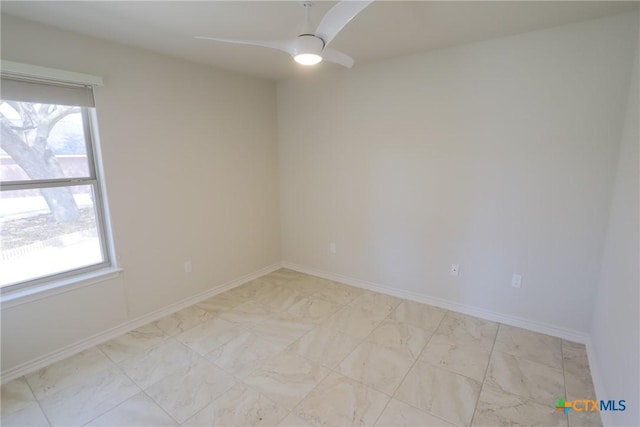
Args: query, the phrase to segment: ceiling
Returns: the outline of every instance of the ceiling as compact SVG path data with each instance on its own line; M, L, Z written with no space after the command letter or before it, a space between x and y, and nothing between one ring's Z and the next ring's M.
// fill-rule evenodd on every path
M3 1L1 5L3 13L196 62L211 65L245 74L277 80L300 73L307 73L339 66L323 63L312 69L297 65L286 53L259 47L226 44L193 39L197 35L227 38L256 39L282 39L297 36L303 24L303 8L295 1L32 1ZM358 64L471 42L504 36L621 13L637 7L639 2L586 1L376 1L355 18L335 39L331 46L352 56ZM316 25L335 2L317 1L312 10L312 21Z

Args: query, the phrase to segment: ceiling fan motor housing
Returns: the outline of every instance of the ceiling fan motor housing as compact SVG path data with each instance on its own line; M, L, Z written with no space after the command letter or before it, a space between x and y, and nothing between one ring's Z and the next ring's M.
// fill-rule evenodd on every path
M297 37L294 42L294 46L292 52L292 56L294 57L301 54L308 54L321 55L323 49L325 44L323 40L320 38L310 34L304 34Z

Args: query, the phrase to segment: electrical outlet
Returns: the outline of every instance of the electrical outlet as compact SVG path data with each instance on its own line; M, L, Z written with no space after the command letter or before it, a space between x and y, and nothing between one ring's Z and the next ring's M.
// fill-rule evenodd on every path
M337 253L337 248L336 243L332 243L334 242L330 243L329 248L330 253L335 254Z
M512 279L511 286L515 288L521 288L522 276L519 274L513 274Z
M184 269L185 273L191 273L192 271L192 265L191 261L185 261L184 264Z
M453 276L458 276L459 274L459 264L451 264L450 269L450 275Z

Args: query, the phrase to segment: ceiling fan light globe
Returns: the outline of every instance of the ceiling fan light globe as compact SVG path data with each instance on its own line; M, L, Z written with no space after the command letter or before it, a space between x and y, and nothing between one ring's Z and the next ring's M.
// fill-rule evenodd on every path
M319 55L311 53L301 53L303 54L298 54L294 56L294 60L298 63L302 65L309 66L315 65L322 61L322 57Z

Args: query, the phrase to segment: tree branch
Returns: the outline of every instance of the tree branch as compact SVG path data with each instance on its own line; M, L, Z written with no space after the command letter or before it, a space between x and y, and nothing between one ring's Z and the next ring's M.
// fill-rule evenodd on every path
M48 115L39 121L33 143L36 146L43 151L45 151L49 136L54 126L62 119L69 115L80 111L80 107L64 107L54 106L54 108L50 111Z

